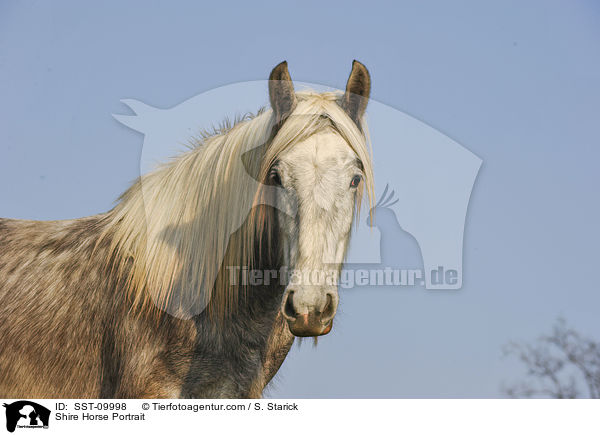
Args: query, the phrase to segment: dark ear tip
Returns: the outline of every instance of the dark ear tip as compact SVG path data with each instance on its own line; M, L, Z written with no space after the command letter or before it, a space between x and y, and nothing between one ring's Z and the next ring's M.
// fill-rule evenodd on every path
M273 68L270 75L269 80L280 80L288 74L290 74L286 72L288 71L287 62L285 59Z
M367 73L368 73L368 70L365 65L361 62L355 59L352 64L353 68L353 69L357 68Z

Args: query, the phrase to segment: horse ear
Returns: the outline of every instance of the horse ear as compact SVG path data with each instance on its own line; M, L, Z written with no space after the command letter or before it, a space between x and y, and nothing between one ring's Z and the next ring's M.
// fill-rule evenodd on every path
M351 73L348 80L342 103L342 107L354 122L360 127L360 122L365 112L370 94L371 82L370 75L366 67L358 61L354 59Z
M280 127L287 118L292 113L296 106L296 98L292 82L287 65L287 61L283 61L273 69L269 77L269 94L271 106L274 112L277 125Z

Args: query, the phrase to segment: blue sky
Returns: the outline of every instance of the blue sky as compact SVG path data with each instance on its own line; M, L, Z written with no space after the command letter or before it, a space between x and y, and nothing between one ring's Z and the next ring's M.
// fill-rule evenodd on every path
M600 338L598 319L600 300L597 274L600 212L598 190L600 91L600 8L596 2L380 2L299 2L293 3L105 2L97 9L79 2L5 2L0 5L0 216L33 219L61 219L79 217L109 210L117 197L138 174L143 136L118 123L110 114L128 112L118 100L132 98L166 109L204 91L241 81L265 79L273 66L287 58L293 79L343 88L353 58L369 66L373 80L372 98L408 114L442 132L484 159L472 196L465 231L463 288L455 292L384 288L343 290L336 328L314 348L307 342L294 347L269 393L270 397L498 397L501 383L522 377L522 367L500 356L502 345L510 340L531 339L548 329L559 314L583 332Z

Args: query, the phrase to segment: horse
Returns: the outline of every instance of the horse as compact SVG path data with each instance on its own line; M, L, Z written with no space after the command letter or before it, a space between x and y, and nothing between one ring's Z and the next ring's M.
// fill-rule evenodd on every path
M193 140L189 149L134 181L110 211L88 217L59 221L0 220L0 396L44 398L259 398L283 362L296 337L318 337L331 331L339 300L336 278L340 275L354 220L366 191L370 205L373 194L372 158L365 115L372 83L365 65L355 60L344 92L295 91L285 60L272 70L268 82L270 107ZM328 279L297 279L317 272ZM249 280L258 270L260 276L278 279Z

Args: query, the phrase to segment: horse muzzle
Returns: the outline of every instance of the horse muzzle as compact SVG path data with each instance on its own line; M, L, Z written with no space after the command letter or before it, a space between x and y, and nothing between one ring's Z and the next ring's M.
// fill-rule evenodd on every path
M316 314L303 314L298 316L292 320L288 320L288 325L293 335L300 337L311 337L325 335L329 333L332 328L333 320L330 320L327 324L323 325Z
M331 331L335 314L337 309L338 299L337 292L327 292L324 297L322 303L314 304L309 307L302 303L302 293L292 290L288 290L284 296L282 308L282 313L288 324L289 328L293 335L301 337L321 336L327 334Z

